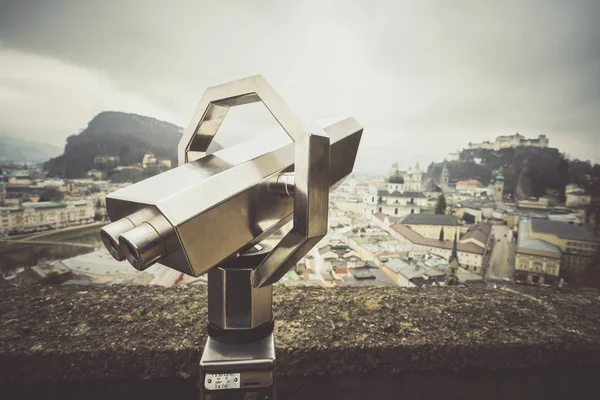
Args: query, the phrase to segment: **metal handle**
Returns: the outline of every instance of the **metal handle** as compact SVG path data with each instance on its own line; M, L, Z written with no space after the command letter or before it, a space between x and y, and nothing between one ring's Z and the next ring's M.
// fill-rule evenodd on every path
M328 199L329 189L329 163L330 143L329 138L324 132L310 133L284 102L260 75L258 75L230 83L209 88L205 93L179 145L179 164L187 163L203 156L231 107L261 101L294 142L295 185L293 227L255 271L253 281L255 286L260 287L273 283L281 277L325 235L327 230Z

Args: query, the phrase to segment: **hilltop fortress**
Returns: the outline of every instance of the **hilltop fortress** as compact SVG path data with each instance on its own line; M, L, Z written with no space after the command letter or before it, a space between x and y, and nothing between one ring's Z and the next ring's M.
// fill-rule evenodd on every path
M539 135L538 138L532 139L527 139L522 135L516 133L515 135L505 136L497 136L494 142L487 141L480 143L473 143L469 142L468 149L476 149L499 150L505 148L512 148L530 146L545 148L549 146L549 139L544 135Z

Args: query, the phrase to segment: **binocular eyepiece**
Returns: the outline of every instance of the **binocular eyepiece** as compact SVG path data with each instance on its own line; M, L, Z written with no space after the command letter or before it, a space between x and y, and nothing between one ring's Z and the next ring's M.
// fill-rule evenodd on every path
M142 271L159 261L174 249L175 233L174 229L164 216L154 212L148 207L118 220L102 228L100 233L102 240L109 252L116 260L121 261L125 259L137 270Z

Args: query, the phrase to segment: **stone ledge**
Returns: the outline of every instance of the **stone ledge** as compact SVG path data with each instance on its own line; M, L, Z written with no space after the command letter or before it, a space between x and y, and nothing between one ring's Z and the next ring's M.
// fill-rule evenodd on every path
M461 288L334 288L275 288L277 375L284 380L324 376L337 377L430 373L454 373L462 371L535 370L579 370L600 367L600 291L527 288L500 290ZM18 288L2 287L0 294L0 384L8 385L113 379L127 380L192 379L198 376L198 363L206 337L206 293L205 288L132 286L92 287L31 286Z

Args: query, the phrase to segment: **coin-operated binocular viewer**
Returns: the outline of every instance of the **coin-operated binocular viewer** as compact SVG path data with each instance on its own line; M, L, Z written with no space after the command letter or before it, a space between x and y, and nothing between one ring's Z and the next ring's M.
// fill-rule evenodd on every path
M200 364L202 389L201 399L273 399L275 354L273 332L272 285L287 273L327 232L328 195L352 171L363 130L354 119L349 118L325 128L323 132L309 132L260 75L207 89L178 147L179 167L119 190L107 196L107 212L112 222L101 230L102 239L110 253L118 260L127 259L134 268L143 270L158 263L192 276L208 273L208 338ZM261 101L294 142L279 145L267 136L206 155L207 149L231 107ZM273 248L261 242L291 221L292 227Z

